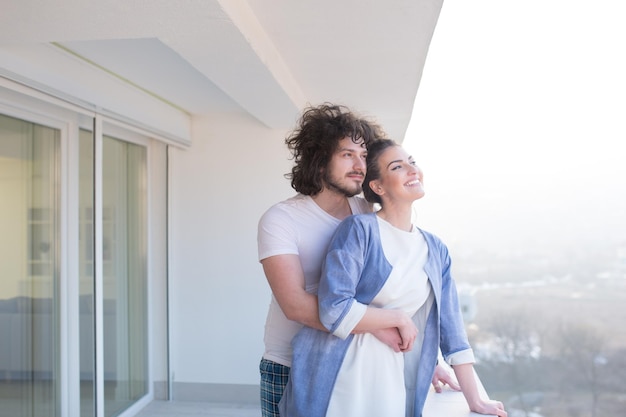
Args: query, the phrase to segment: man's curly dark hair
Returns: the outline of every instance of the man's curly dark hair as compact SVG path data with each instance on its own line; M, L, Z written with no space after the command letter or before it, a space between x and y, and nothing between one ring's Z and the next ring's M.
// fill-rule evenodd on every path
M345 106L325 103L316 107L310 107L306 108L299 120L297 127L285 140L295 162L291 172L284 177L291 180L291 187L301 194L313 196L322 191L323 185L324 172L337 148L339 141L347 137L351 138L354 143L364 143L366 147L374 140L385 138L384 130L377 124L353 113Z

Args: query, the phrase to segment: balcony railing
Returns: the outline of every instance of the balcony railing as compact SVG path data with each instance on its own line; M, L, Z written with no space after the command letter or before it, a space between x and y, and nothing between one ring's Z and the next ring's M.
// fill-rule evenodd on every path
M446 386L441 393L436 393L432 387L427 398L422 415L424 417L476 417L480 416L485 417L485 415L474 413L470 411L468 405L462 392L455 391ZM476 376L479 390L485 398L489 398L478 376Z

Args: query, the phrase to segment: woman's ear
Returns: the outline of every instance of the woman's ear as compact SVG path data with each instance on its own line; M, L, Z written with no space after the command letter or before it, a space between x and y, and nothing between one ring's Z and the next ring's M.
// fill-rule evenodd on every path
M384 190L382 186L381 185L379 180L373 180L369 182L369 186L372 191L378 195L382 195L384 194Z

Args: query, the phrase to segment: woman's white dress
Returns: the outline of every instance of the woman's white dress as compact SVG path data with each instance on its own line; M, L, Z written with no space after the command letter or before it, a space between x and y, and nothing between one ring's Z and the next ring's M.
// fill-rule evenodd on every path
M371 333L355 334L347 351L333 389L326 417L405 417L405 404L406 398L404 377L405 373L404 353L394 351L374 337ZM426 242L420 232L415 228L410 232L399 230L378 216L382 245L385 256L393 268L389 277L370 305L377 307L391 309L402 309L412 317L426 301L432 302L430 283L423 269L427 259L428 249ZM420 314L419 333L415 348L420 350L426 315Z

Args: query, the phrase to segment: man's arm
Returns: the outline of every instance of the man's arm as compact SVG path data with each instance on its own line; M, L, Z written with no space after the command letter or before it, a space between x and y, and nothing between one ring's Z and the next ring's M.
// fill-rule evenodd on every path
M266 278L281 309L288 319L310 327L324 331L328 331L319 320L318 296L305 292L304 276L298 255L288 254L268 257L261 261ZM399 353L402 340L396 327L371 331L373 335Z
M328 331L319 320L319 314L317 296L312 294L305 292L304 275L298 255L290 254L272 256L261 260L264 272L273 293L282 311L288 319L319 330Z

